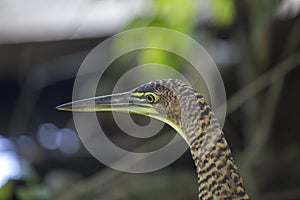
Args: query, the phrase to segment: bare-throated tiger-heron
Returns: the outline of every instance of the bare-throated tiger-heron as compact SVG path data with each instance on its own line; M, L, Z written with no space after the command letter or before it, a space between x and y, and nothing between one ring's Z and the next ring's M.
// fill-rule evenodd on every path
M70 102L57 107L58 110L75 111L83 111L87 112L94 111L109 111L130 112L136 114L152 117L164 121L174 128L184 139L188 143L196 168L198 179L199 192L198 197L205 200L214 199L250 199L245 191L242 179L234 162L231 151L218 122L210 107L201 95L195 91L192 87L180 80L176 79L165 79L150 82L142 85L128 92L97 97Z

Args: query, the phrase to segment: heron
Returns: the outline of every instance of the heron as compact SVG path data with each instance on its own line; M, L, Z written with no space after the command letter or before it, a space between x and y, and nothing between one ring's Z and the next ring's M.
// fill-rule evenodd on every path
M84 99L63 104L57 107L58 110L84 112L94 112L109 111L126 112L151 117L165 122L178 132L188 145L195 165L198 183L198 198L207 200L220 199L250 199L245 190L242 178L239 173L238 167L235 163L229 146L218 121L213 111L202 95L196 91L188 84L178 79L163 79L149 82L127 92Z

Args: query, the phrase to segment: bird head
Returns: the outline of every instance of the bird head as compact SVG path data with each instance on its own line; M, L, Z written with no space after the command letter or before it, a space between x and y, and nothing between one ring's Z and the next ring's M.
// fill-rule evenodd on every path
M174 79L166 79L162 80L152 81L151 82L141 85L134 89L127 92L89 98L66 103L56 107L59 110L79 112L101 112L106 111L127 112L140 115L151 117L165 122L175 129L186 141L186 136L182 132L180 128L180 119L181 113L180 104L177 97L176 91L173 89L176 83L183 83L182 81Z

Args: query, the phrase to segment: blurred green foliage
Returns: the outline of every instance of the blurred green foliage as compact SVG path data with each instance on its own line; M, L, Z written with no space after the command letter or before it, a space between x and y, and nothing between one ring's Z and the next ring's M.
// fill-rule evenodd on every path
M197 20L197 4L198 4L196 0L189 0L185 1L179 0L152 0L151 3L151 7L149 11L131 21L124 29L127 30L135 28L150 27L157 27L166 28L183 33L188 35L192 34L196 25ZM176 55L172 54L156 49L149 49L139 50L137 58L137 64L154 63L158 63L173 67L175 69L181 70L183 62L181 58ZM131 45L135 42L139 42L138 38L142 39L146 46L152 46L156 44L160 44L167 43L172 45L174 49L184 49L188 50L189 48L186 44L181 41L177 41L176 39L169 35L163 34L151 35L153 34L146 34L130 38L126 38L121 40L116 41L116 50L117 52L119 47Z
M127 26L126 29L129 29L141 27L160 27L167 28L181 32L186 34L190 34L193 30L195 26L196 22L198 0L188 0L184 1L180 0L150 0L151 5L149 11L131 21Z
M216 0L210 0L211 6L208 8L210 9L213 23L218 26L228 26L232 24L234 18L235 10L234 0L222 0L224 1Z
M14 190L14 185L13 181L8 181L4 186L0 187L0 199L3 200L7 200L12 199L13 194Z

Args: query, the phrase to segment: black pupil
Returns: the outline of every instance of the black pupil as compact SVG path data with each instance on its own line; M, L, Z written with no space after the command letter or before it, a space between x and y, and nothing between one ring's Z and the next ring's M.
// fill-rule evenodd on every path
M147 95L147 98L148 102L152 103L154 101L154 97L151 95Z

